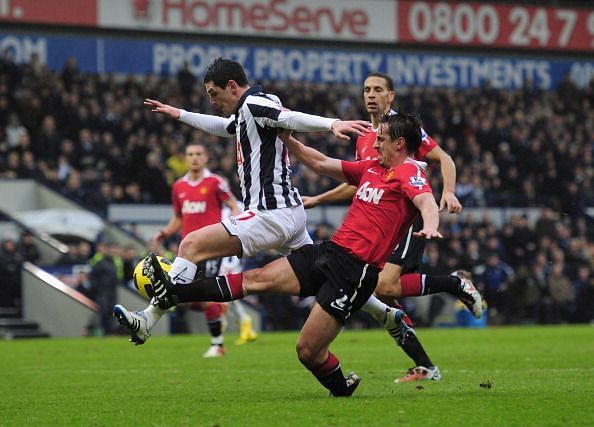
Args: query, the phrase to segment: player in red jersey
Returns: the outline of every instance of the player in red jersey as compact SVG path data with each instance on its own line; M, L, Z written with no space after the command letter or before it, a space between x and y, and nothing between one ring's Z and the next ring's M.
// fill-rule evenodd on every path
M220 222L222 210L226 204L234 215L240 212L236 199L230 191L227 183L223 178L210 172L206 167L208 160L208 154L205 146L195 142L186 145L185 156L188 166L188 172L174 183L172 187L172 198L173 214L167 225L154 236L153 240L158 243L171 236L175 235L181 231L182 238L191 232L202 228L208 225ZM221 320L222 310L220 304L209 302L197 302L189 304L187 308L202 310L205 315L211 336L211 345L203 356L209 358L222 356L225 352ZM213 277L219 274L221 259L212 259L201 262L198 267L199 273L205 277ZM250 336L256 336L252 329ZM249 327L251 331L251 320Z
M412 320L407 316L404 320L411 328L402 336L399 325L394 324L392 316L385 316L391 310L384 302L396 305L394 298L423 295L446 291L461 299L476 317L480 317L482 310L482 300L469 278L464 272L456 272L448 276L428 276L417 273L425 244L423 239L414 238L413 232L421 227L421 221L418 217L410 230L394 250L380 275L376 294L382 301L372 297L363 308L377 320L382 323L416 365L402 378L398 378L396 382L427 379L438 380L442 377L439 369L430 359L414 332ZM356 139L356 160L367 160L376 158L378 152L374 149L375 137L381 116L385 114L397 114L391 107L396 95L392 80L388 75L381 73L371 73L364 82L363 91L364 102L372 124L372 131ZM459 213L463 209L455 194L456 169L453 160L422 128L422 142L414 159L440 165L444 183L440 203L440 210L447 208L450 213ZM325 202L352 199L357 187L344 183L323 194L311 197L303 196L304 206L310 208Z
M424 164L411 159L410 155L417 150L421 142L421 131L418 118L408 115L386 116L378 130L375 146L379 159L351 162L330 158L287 135L282 139L298 159L318 174L324 174L357 186L356 195L342 224L329 241L304 246L286 257L275 260L262 268L200 280L181 286L173 286L168 276L155 261L148 263L154 267L151 279L156 297L163 306L181 302L206 300L219 301L235 300L250 294L269 293L316 297L316 301L301 331L296 347L299 360L333 396L351 396L361 379L353 372L344 377L337 357L329 351L329 346L353 312L362 307L375 290L380 271L395 245L404 235L420 211L423 221L423 228L414 234L423 239L443 238L438 229L438 208L424 173ZM395 317L402 319L403 313L398 309Z

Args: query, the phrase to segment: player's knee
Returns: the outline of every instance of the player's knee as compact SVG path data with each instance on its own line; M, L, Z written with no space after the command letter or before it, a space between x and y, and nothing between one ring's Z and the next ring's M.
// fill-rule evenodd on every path
M243 280L244 286L248 291L248 293L256 293L266 291L270 287L271 281L269 275L264 268L255 268L257 269L248 270L243 273Z
M380 278L376 287L376 295L381 299L388 299L399 298L401 293L400 277L399 276L395 278L388 277Z
M309 369L315 368L317 364L316 361L316 353L313 347L303 340L299 340L296 345L296 350L298 358L303 365Z

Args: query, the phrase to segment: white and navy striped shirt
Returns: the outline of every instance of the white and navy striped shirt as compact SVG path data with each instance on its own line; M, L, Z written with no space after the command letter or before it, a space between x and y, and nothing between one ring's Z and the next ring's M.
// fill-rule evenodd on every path
M298 190L291 185L291 170L287 148L277 136L278 129L291 129L304 132L329 130L335 120L292 111L284 110L277 96L263 93L261 87L255 86L248 89L241 98L233 115L227 119L181 110L180 121L212 134L223 136L235 135L237 144L237 161L243 201L245 209L266 210L296 206L302 204Z

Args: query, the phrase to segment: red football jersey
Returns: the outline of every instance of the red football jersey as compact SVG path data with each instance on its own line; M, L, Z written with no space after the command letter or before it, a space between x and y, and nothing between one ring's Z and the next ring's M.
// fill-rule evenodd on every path
M377 158L377 152L374 148L374 144L376 139L376 129L372 129L371 131L364 135L358 137L356 141L356 160L371 160ZM417 154L414 159L422 161L425 161L426 155L438 145L435 140L430 137L425 131L424 129L421 129L422 135L422 141Z
M182 221L182 238L191 232L201 228L221 221L221 213L224 201L230 199L230 190L226 181L221 177L206 170L203 177L197 181L191 181L187 175L178 179L172 186L172 202L174 211L176 215L181 217Z
M357 192L341 226L337 230L331 240L355 256L369 264L382 268L386 260L411 225L418 211L412 202L413 198L422 193L431 193L432 191L428 183L422 165L408 158L405 163L389 169L380 166L378 160L373 160L354 162L342 161L342 169L348 183L358 187Z

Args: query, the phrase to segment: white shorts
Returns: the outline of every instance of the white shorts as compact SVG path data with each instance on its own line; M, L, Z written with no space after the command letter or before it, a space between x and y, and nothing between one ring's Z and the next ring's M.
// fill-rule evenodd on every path
M247 210L238 215L229 217L222 221L223 226L227 229L230 234L238 237L242 245L242 256L249 257L261 252L272 249L279 251L284 255L307 244L313 244L306 227L306 217L305 210L301 204L300 206L269 210Z

